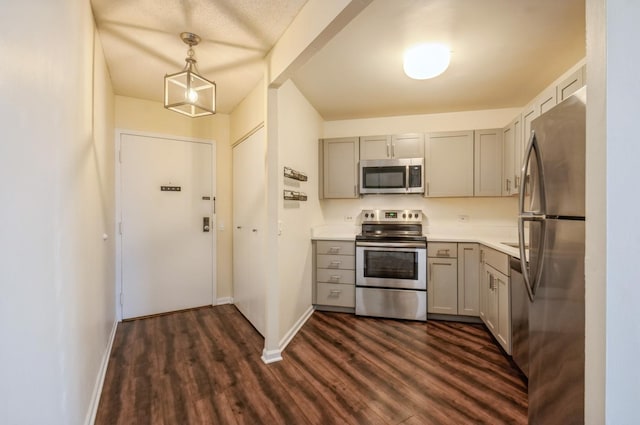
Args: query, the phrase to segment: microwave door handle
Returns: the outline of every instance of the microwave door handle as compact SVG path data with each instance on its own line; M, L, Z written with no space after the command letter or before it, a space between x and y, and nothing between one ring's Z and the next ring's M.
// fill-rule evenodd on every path
M410 181L410 166L408 165L406 166L405 175L405 188L408 192L409 189Z

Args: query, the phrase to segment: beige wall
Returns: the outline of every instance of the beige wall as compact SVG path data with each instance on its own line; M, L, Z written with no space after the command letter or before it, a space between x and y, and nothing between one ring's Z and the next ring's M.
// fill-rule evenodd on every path
M265 116L266 98L265 100L266 88L265 83L263 78L239 105L235 108L230 116L230 140L232 145L244 138L265 121Z
M231 191L232 165L231 148L229 136L229 115L219 114L208 117L190 118L165 109L162 103L120 96L116 96L115 111L115 128L152 133L212 140L216 142L216 209L217 231L217 299L222 300L232 296L232 196Z
M281 195L278 200L278 220L282 231L278 240L279 282L280 305L279 314L279 342L286 338L296 323L311 306L312 258L312 250L310 236L312 227L322 224L322 217L318 197L318 143L322 130L322 118L299 91L293 82L288 81L278 89L278 156L279 170L286 166L305 173L309 181L303 182L283 178L280 172L278 194L285 189L305 192L308 196L308 201L284 201Z
M65 0L38 0L11 4L10 13L0 14L2 33L0 52L3 62L0 72L0 123L4 134L0 149L0 213L2 224L0 235L0 341L0 424L73 424L90 423L101 370L108 358L107 345L115 325L114 274L114 211L113 94L100 43L96 36L89 2Z

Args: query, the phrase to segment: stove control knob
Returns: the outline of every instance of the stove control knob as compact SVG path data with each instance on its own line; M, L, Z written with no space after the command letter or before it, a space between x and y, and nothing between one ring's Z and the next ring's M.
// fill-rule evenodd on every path
M367 213L365 213L365 218L368 218L369 214Z
M404 212L402 216L404 220L405 217L406 219L406 215Z

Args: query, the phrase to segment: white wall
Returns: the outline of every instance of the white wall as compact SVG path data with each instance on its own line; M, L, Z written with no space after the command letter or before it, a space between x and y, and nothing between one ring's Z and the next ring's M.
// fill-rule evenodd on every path
M637 217L640 206L636 185L640 145L637 140L638 126L637 112L640 95L640 82L637 77L640 70L640 50L631 47L632 41L639 38L640 2L606 0L603 10L607 33L599 34L604 40L605 56L596 57L604 62L604 69L599 69L600 75L606 77L606 88L597 100L599 105L605 104L604 126L606 137L606 158L589 158L595 166L606 162L606 212L597 216L598 220L606 216L606 232L597 232L598 236L606 235L606 242L601 240L597 247L601 249L606 245L606 302L604 323L606 327L606 424L640 424L640 389L640 368L637 363L640 358L640 321L638 317L638 306L640 302L640 269L638 265L638 248L640 244L640 228ZM599 183L592 194L600 195L598 201L603 201ZM593 143L602 143L603 139L593 139ZM601 307L594 311L599 313L603 311ZM592 280L593 285L603 283ZM602 259L597 262L602 266Z
M427 230L432 232L473 231L483 231L487 227L499 226L516 230L517 198L426 198L416 195L378 196L366 195L358 199L348 200L324 200L321 204L326 222L330 224L348 224L345 220L346 216L356 217L363 208L413 208L423 210L427 217ZM422 132L468 130L504 127L520 112L519 108L504 109L374 118L332 121L324 122L324 138ZM457 221L460 215L467 215L469 220L464 223Z
M116 96L115 113L115 122L116 128L146 132L212 140L216 142L216 215L217 225L216 236L217 262L216 266L217 284L217 299L222 300L232 296L232 233L231 229L232 219L232 157L229 131L230 127L230 116L225 114L216 114L212 116L196 118L190 118L165 109L162 103L121 96Z
M282 232L278 240L279 284L280 303L279 316L279 340L285 337L295 324L311 306L312 259L311 228L323 222L318 196L318 140L321 135L323 122L321 117L298 90L294 83L289 80L278 89L278 131L279 195L284 189L306 192L308 201L284 201L281 195L278 200L278 218ZM282 171L285 166L304 172L309 177L305 183L282 177Z
M0 424L82 424L90 418L94 392L115 320L113 288L114 264L113 94L99 41L94 44L94 26L89 2L65 0L37 0L12 4L9 13L0 14L0 55L3 59L0 68L0 122L4 136L0 146L0 284L2 292L0 301Z

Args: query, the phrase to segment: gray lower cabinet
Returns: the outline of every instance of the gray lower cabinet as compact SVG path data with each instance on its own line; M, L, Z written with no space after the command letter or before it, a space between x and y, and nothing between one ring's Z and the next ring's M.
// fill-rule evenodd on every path
M479 245L475 243L431 242L428 246L428 313L478 317L479 313L479 280L480 276Z
M319 309L350 311L354 311L355 307L355 241L335 241L323 240L314 242L314 268L313 291L313 304Z
M487 327L507 354L511 354L511 316L509 270L509 257L505 254L482 245L481 250L481 268L482 272L480 290L480 316Z
M457 254L457 243L450 243L438 242L428 244L428 261L427 268L428 272L427 287L427 302L428 306L427 311L432 314L443 314L456 315L458 311Z

